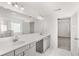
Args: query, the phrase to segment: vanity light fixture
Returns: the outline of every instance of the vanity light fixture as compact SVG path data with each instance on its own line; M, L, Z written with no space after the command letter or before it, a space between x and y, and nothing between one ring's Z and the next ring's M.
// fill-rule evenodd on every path
M21 10L24 10L24 8L25 7L21 6Z
M12 5L12 6L22 10L24 10L24 9L23 5L20 4L16 2L6 2L10 5Z
M37 19L39 20L43 20L45 19L41 16L38 16Z
M9 4L11 4L11 2L6 2Z
M18 8L18 5L16 3L15 7Z

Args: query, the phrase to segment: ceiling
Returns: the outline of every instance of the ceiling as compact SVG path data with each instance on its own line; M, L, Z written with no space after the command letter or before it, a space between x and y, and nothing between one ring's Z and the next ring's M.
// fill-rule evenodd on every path
M35 17L42 16L44 17L51 16L55 13L60 17L68 17L73 15L73 13L75 13L79 8L79 2L18 2L18 4L22 4L24 7L24 11L23 12L27 15ZM5 7L6 7L10 8L8 6L6 6L7 3L5 1L4 3L0 2L0 6L4 4L5 4ZM15 9L15 10L20 11L18 10L14 8L11 8L10 6L11 9Z
M20 5L21 3L24 7L25 8L24 13L28 14L26 15L31 15L36 17L37 16L41 15L42 16L46 16L54 14L52 13L56 13L61 17L65 17L70 16L79 9L79 3L77 2L20 2Z

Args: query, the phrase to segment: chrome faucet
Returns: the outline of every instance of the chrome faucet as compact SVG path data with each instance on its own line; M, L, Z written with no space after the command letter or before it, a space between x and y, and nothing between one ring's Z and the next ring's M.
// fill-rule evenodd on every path
M18 36L14 36L13 41L13 42L17 42L18 40Z

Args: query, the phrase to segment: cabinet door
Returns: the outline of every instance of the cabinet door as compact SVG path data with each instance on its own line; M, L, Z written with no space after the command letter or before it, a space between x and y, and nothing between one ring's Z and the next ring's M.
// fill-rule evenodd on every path
M34 22L30 22L30 33L34 33Z
M10 51L12 52L9 52L3 55L4 56L14 56L14 51Z
M43 39L39 41L36 43L36 51L42 53L43 53Z
M26 45L26 50L30 49L29 48L29 44Z
M29 49L25 50L24 52L25 56L31 56L35 55L36 51L36 42L33 42L29 44Z
M36 46L36 42L33 42L29 44L29 48L33 48L31 47Z
M36 43L36 51L42 53L46 51L50 46L50 37L48 36L46 37L45 37L41 40Z
M17 56L23 56L24 55L23 52L16 55Z
M15 50L15 55L19 55L17 54L24 52L26 49L26 45L24 46L19 48Z
M27 56L35 56L36 50L36 46L34 46L30 48L29 49L24 51L24 55Z
M50 41L49 37L45 37L43 40L43 51L45 52L50 46Z

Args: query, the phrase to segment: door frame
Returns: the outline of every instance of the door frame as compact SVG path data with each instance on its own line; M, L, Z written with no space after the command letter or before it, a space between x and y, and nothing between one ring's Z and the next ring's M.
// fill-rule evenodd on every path
M70 35L70 52L71 50L71 17L64 17L62 18L57 18L57 34L58 32L58 20L67 20L65 19L69 20L69 27L70 31L69 29ZM58 40L58 34L57 37L57 44L59 43ZM57 46L58 46L59 45L57 45Z

